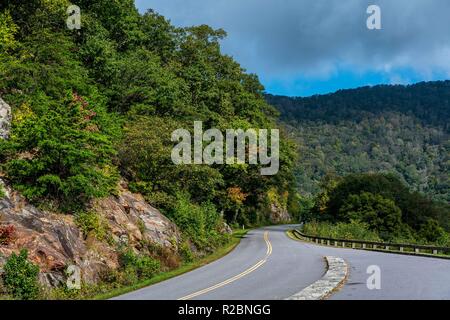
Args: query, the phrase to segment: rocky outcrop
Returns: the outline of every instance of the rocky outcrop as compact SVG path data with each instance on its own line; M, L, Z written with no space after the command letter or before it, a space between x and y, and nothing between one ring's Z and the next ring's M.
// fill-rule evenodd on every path
M0 244L0 269L10 255L23 249L27 249L29 253L29 259L40 267L40 279L44 284L55 286L65 281L65 270L68 265L75 265L79 267L84 281L88 283L96 283L104 271L119 268L117 247L121 244L125 243L137 251L141 249L143 242L153 243L174 249L180 240L179 232L176 226L172 223L156 209L147 204L140 195L133 194L122 188L119 195L96 201L93 206L108 224L108 228L114 241L110 243L102 242L90 237L86 238L77 227L72 216L52 213L40 210L30 204L16 192L3 185L6 195L0 202L0 227L13 226L14 231L13 240L8 243Z
M0 139L6 139L9 137L11 122L12 116L11 112L11 108L0 96Z
M233 234L233 231L231 227L224 221L222 224L222 225L219 231L222 234L229 234L229 235Z
M270 207L270 218L271 222L276 224L290 222L292 219L287 209L280 205L273 203Z
M171 248L176 250L181 237L176 225L145 201L141 195L132 193L127 190L126 184L122 182L120 186L120 191L118 196L113 196L103 199L94 202L93 209L101 215L107 222L112 236L117 243L124 243L138 250L141 248L142 243L153 243L165 247Z
M39 265L41 272L42 280L51 279L52 285L56 285L58 281L62 281L64 270L67 265L73 264L81 266L84 265L84 257L87 250L80 232L76 227L70 217L60 215L56 215L44 212L28 204L21 196L5 187L7 196L0 200L0 226L14 226L13 240L0 246L0 255L3 261L14 252L18 252L22 249L28 249L30 260Z

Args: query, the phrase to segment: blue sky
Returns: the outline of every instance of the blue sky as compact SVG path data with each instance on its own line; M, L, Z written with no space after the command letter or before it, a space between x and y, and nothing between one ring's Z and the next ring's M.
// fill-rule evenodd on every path
M379 84L403 84L401 85L411 84L427 80L445 80L449 78L444 74L435 73L431 78L423 76L411 69L397 70L394 76L388 72L376 71L356 72L350 69L339 70L323 79L312 76L300 76L282 79L273 78L261 79L265 86L267 92L274 94L290 96L308 96L316 94L323 94L333 92L342 89L355 88L365 86L371 86Z
M380 84L409 84L422 81L450 79L450 1L445 0L250 0L135 0L141 13L150 8L162 14L177 26L187 26L207 24L215 28L224 28L229 36L221 43L224 53L232 55L247 71L258 74L268 93L293 96L307 96L332 92L341 89ZM382 30L368 30L366 26L367 8L371 3L381 7Z

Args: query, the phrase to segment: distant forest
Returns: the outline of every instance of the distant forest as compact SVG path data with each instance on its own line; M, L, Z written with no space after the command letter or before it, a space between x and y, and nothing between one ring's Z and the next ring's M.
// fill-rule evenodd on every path
M414 190L425 194L438 201L450 203L450 137L450 81L439 81L406 86L397 85L393 86L386 85L339 91L335 93L304 98L295 98L267 95L266 100L281 112L281 121L287 125L299 148L299 167L297 171L297 179L302 196L316 195L320 190L321 181L328 175L343 176L354 173L365 173L372 172L393 173Z

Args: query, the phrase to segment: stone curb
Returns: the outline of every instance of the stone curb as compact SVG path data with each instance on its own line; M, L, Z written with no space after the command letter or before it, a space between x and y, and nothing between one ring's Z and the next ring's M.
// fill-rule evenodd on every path
M348 274L348 268L347 264L344 259L340 258L327 256L325 258L328 265L328 270L324 277L298 293L286 299L287 300L321 300L326 298L337 289L346 281Z

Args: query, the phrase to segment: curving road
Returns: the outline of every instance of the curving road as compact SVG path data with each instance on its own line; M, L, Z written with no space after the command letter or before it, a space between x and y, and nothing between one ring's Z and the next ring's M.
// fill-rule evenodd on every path
M349 279L342 289L329 299L450 299L450 260L447 260L346 249L330 248L292 240L286 235L286 231L295 226L274 226L251 231L230 254L210 264L185 274L166 281L116 298L122 300L270 300L285 299L298 292L320 279L326 273L326 266L323 257L328 256L340 257L346 260L350 269ZM365 271L371 264L381 267L381 290L369 290L365 284L369 276Z

